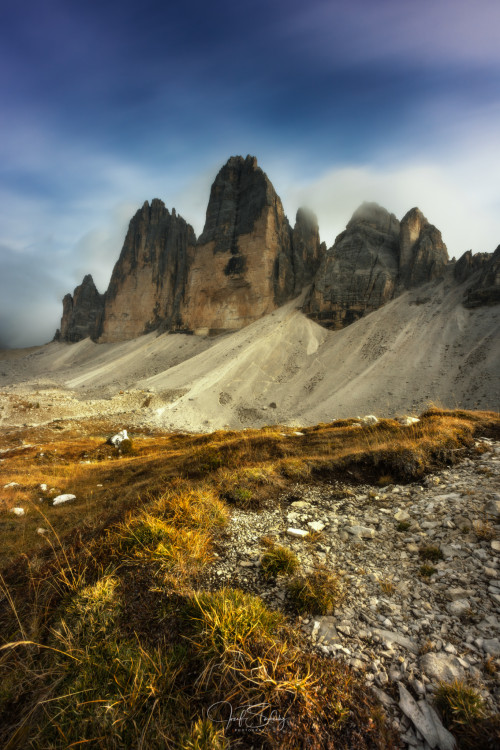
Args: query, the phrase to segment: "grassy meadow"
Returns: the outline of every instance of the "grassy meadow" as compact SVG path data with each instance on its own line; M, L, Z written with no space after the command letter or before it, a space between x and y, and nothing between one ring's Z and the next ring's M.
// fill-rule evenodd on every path
M0 746L6 750L68 748L159 748L191 750L258 747L357 750L398 748L398 739L375 696L345 664L313 653L302 640L291 613L269 609L258 596L209 582L218 540L223 536L234 507L258 511L278 502L293 484L323 482L386 484L419 480L428 472L455 462L473 447L477 436L500 436L500 414L429 409L415 425L403 426L391 419L368 426L355 419L295 429L280 426L205 434L165 433L97 420L54 422L43 427L5 430L0 435L0 635ZM337 594L335 572L324 569L312 581L294 577L295 614L319 614L322 601L334 601ZM262 574L295 576L298 564L289 550L263 539ZM133 441L125 452L106 444L109 434L126 427ZM54 507L51 500L62 492L77 495L74 502ZM25 515L15 516L11 508L22 507Z

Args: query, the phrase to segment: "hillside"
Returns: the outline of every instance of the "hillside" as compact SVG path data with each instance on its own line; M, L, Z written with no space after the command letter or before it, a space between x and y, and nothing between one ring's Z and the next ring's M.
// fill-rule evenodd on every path
M241 330L216 337L153 333L116 344L95 344L89 339L70 345L56 342L34 349L0 353L1 425L37 423L79 415L119 415L132 424L151 424L159 427L206 431L223 427L239 428L273 423L306 424L369 413L395 415L417 412L432 402L448 407L499 409L500 400L500 349L497 338L500 327L500 307L465 308L461 303L466 284L458 285L450 280L432 282L407 292L340 331L329 331L309 319L300 311L301 298L282 307ZM39 407L20 407L19 400Z

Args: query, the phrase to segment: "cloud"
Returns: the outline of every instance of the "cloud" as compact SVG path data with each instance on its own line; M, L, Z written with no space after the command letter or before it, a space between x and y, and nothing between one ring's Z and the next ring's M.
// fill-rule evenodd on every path
M470 186L477 182L477 176L464 165L453 170L431 163L407 163L388 167L365 165L330 169L318 179L286 190L285 207L293 206L292 215L300 205L306 205L314 210L318 216L321 238L331 247L335 238L345 227L355 210L365 201L378 203L401 219L408 210L417 205L430 221L441 231L450 255L458 257L467 250L492 252L500 242L500 215L497 206L482 201L480 196Z
M291 39L304 52L327 63L360 65L369 62L392 60L399 57L402 65L434 66L438 63L445 64L491 65L500 62L500 47L498 43L498 29L500 25L500 6L496 0L477 0L472 6L469 0L421 0L417 3L392 0L352 0L348 3L323 0L299 8L284 16L281 33Z

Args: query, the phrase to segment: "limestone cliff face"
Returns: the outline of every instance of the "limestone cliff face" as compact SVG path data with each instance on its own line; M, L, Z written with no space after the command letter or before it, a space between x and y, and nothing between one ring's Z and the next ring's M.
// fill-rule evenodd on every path
M305 285L311 284L326 248L320 243L317 219L312 212L299 208L293 231L285 215L282 204L267 176L258 166L255 157L231 157L219 172L212 186L204 230L198 242L191 227L173 209L171 214L160 199L145 203L131 221L120 256L114 268L97 326L90 320L87 327L93 337L105 342L126 340L155 329L164 331L183 330L214 332L241 328L299 294ZM64 300L64 322L70 319L73 302L71 295ZM61 337L69 341L66 322Z
M319 322L333 328L340 328L376 309L403 291L440 277L446 268L448 255L439 231L427 221L418 208L411 209L400 223L395 216L374 203L364 203L354 214L343 233L338 236L333 247L327 253L318 271L305 307L306 312Z
M293 230L285 216L281 200L254 157L233 157L221 168L212 186L203 233L197 241L192 227L157 199L145 203L132 219L106 294L99 295L89 275L73 293L64 298L61 328L55 336L64 341L76 341L87 336L103 342L126 340L152 330L212 333L242 328L299 294L305 286L311 286L303 310L327 327L340 328L371 312L406 290L441 277L448 263L448 254L440 233L416 207L410 210L401 221L376 203L365 203L356 211L329 251L320 240L317 218L310 210L299 208ZM500 248L492 255L466 253L454 266L455 281L462 283L470 279L464 305L496 304L500 297Z
M115 265L106 295L100 342L126 340L162 326L171 329L179 328L182 324L180 313L184 296L190 255L196 242L193 228L173 210L171 214L162 201L155 199L150 204L146 201L131 221L119 259Z
M293 231L292 238L293 262L295 281L295 293L299 294L303 288L312 282L326 253L326 245L320 241L320 237L317 217L311 210L304 208L299 208L296 215L296 222Z
M442 276L448 262L448 255L446 247L442 240L441 233L432 225L428 221L418 208L413 208L401 219L400 232L399 285L400 290L412 288Z
M212 186L203 233L200 237L189 270L185 301L182 315L185 327L196 332L213 332L238 329L259 318L292 297L301 283L295 272L292 230L284 213L282 204L267 176L258 166L255 157L231 157L220 170ZM297 250L308 257L309 250Z
M477 253L473 254L471 250L464 253L456 262L453 269L454 277L459 283L463 283L478 271L484 268L492 257L490 253Z
M91 275L84 276L82 284L76 287L72 295L67 293L63 300L63 312L60 329L56 332L55 340L70 342L76 342L90 336L93 340L99 337L104 307L104 296L98 293Z
M494 253L488 256L487 260L482 262L478 275L466 292L463 302L464 306L469 307L476 307L484 305L491 305L500 304L500 246L498 246Z
M306 312L319 322L332 328L341 328L384 304L393 296L399 268L399 222L394 215L374 203L364 203L354 214L344 231L337 237L334 245L326 254L319 268L310 294L305 306Z

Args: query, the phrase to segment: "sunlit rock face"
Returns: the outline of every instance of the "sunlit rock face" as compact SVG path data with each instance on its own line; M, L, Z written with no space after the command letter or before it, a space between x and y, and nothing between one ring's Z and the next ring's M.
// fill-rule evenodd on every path
M256 320L299 293L305 284L310 283L319 264L321 249L316 218L304 210L298 212L295 229L292 231L280 200L267 176L258 166L255 157L231 157L219 172L212 186L204 230L199 239L189 271L183 316L185 327L198 332L213 332L238 329Z
M448 262L448 253L439 231L436 227L430 224L418 208L413 208L402 219L400 227L399 288L402 290L414 287L433 280L442 276Z
M54 339L72 343L88 337L95 339L99 336L104 308L104 296L99 293L90 274L84 277L82 284L76 287L72 295L68 293L63 300L63 313L60 328L56 333Z
M168 329L176 329L182 326L181 313L190 258L197 240L192 227L181 217L176 214L175 209L170 213L161 200L155 199L149 205L147 201L131 220L120 256L114 268L106 295L102 328L99 340L103 342L127 340L162 326Z
M98 295L99 314L92 312L88 304L89 320L85 320L83 305L78 306L78 326L74 322L74 301L70 294L65 298L62 328L57 337L70 342L89 335L103 343L127 340L152 330L209 333L238 329L252 322L300 293L313 279L325 250L320 241L317 220L313 213L305 209L298 209L294 230L290 226L281 202L268 178L258 166L255 157L231 157L219 172L212 186L204 230L198 241L191 226L157 199L145 203L131 220L124 244L105 295Z

